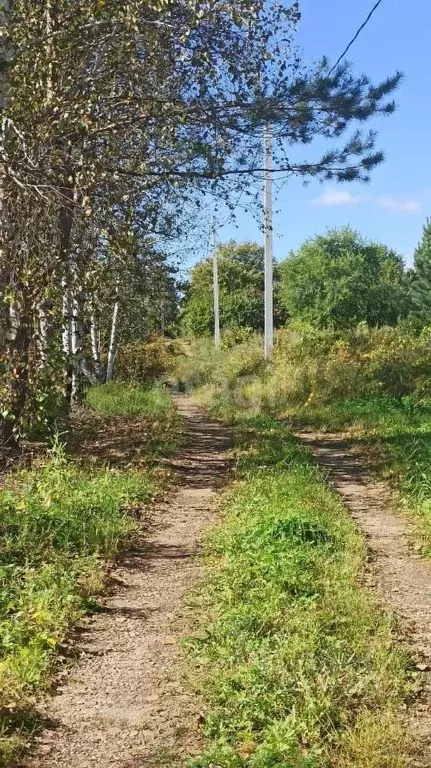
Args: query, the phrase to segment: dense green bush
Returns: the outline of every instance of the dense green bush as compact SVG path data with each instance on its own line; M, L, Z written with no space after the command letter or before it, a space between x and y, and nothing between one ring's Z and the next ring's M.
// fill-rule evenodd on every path
M402 258L382 244L368 241L348 227L330 230L326 235L314 237L305 242L298 251L281 264L280 294L282 303L290 317L305 321L318 328L346 329L353 328L360 322L366 322L373 326L394 325L408 310L408 285Z
M401 327L370 328L365 324L360 324L357 328L344 334L307 332L297 333L288 329L280 333L275 355L275 369L286 370L286 395L288 400L296 397L298 403L306 399L323 402L342 398L381 394L396 397L408 395L422 398L431 396L431 333L428 328L419 335ZM299 378L303 382L302 387L298 386Z
M160 379L170 373L176 351L176 343L160 337L148 342L136 341L121 345L117 353L116 366L116 378L121 381L132 382L142 385L148 385Z

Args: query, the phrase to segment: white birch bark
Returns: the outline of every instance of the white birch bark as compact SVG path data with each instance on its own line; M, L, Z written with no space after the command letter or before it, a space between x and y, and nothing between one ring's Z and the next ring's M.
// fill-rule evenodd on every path
M106 381L108 382L112 380L113 376L116 352L117 352L118 335L119 325L119 314L120 306L118 294L117 296L113 311L111 330L110 342L108 354Z
M96 316L94 311L92 309L90 319L90 335L94 368L97 379L101 382L104 378L104 372L101 364L100 349L100 336Z
M42 371L46 366L48 362L50 337L51 324L50 324L44 301L42 301L38 304L37 313L37 327L36 334L37 356L37 365Z
M75 403L79 400L81 385L81 372L82 368L81 363L82 337L82 333L80 303L77 298L76 292L74 292L71 297L72 317L70 327L71 340L72 370L71 402Z
M70 287L68 279L63 278L63 290L62 311L63 317L62 340L63 353L66 359L70 361L72 353L72 326L71 322L72 318L72 312Z

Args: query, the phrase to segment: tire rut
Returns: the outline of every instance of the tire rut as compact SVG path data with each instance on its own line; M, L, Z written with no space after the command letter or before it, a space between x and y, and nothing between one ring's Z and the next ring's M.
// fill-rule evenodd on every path
M366 538L370 554L370 565L376 585L385 603L399 620L401 629L422 674L419 694L409 706L403 718L406 732L414 745L408 764L412 768L431 768L431 565L413 552L409 543L409 526L407 521L390 511L391 494L386 484L370 479L360 459L352 453L350 446L336 435L324 435L302 432L297 436L312 449L322 467L327 470L335 488Z
M198 753L201 747L198 702L183 684L178 643L188 627L180 608L183 596L201 577L201 565L196 558L204 530L214 521L216 491L223 482L229 467L230 433L224 426L208 421L202 411L186 397L176 396L176 403L187 424L186 442L180 453L170 463L174 476L174 489L168 497L149 511L141 536L119 561L113 573L115 588L106 600L103 611L94 615L83 628L79 644L80 661L69 669L54 695L40 707L40 715L49 724L35 740L35 748L25 768L143 768L147 766L183 765L188 757Z

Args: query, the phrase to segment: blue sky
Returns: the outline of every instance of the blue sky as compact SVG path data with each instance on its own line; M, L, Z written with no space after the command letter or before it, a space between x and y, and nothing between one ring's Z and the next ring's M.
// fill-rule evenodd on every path
M385 152L386 161L373 172L369 185L355 184L332 185L314 182L305 188L299 180L291 179L279 193L276 205L278 210L274 222L274 245L276 258L282 258L299 246L304 239L329 227L349 224L368 237L377 239L396 249L411 264L414 249L420 237L426 217L431 214L431 36L431 0L414 0L406 5L405 0L384 0L348 55L357 74L364 72L377 81L399 69L404 73L405 79L395 97L398 105L395 115L377 120L372 126L379 132L378 146ZM374 4L374 0L301 0L302 19L297 39L306 60L313 61L325 54L333 61L337 59ZM231 224L222 228L218 234L221 242L229 239L262 241L262 235L252 216L240 211L235 225Z

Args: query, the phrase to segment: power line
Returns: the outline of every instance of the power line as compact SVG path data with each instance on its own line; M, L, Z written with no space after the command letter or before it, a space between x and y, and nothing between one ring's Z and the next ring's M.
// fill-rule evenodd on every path
M345 56L356 41L363 30L367 25L378 8L382 2L382 0L377 0L377 1L365 20L347 46L336 62L334 66L330 69L329 75L333 74L332 73L340 63Z

